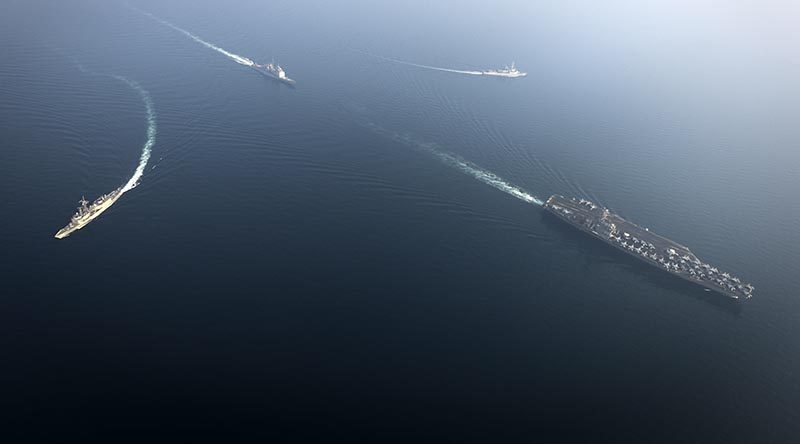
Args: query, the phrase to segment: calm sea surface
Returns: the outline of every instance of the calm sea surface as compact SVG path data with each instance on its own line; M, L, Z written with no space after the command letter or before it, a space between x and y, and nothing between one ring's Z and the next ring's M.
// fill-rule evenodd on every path
M0 184L4 199L0 228L0 289L5 417L22 436L115 436L116 431L141 429L183 437L214 432L289 437L427 438L438 441L483 436L486 443L539 437L684 442L795 442L800 432L800 126L800 11L792 2L719 4L708 2L482 2L130 1L153 18L118 1L5 1L0 6ZM755 284L755 297L742 304L731 303L648 267L546 216L536 201L555 193L588 198L691 248L698 256ZM155 143L139 184L90 225L62 241L52 235L69 221L82 195L91 200L126 183L139 163L148 134L146 106L139 91L115 76L133 80L153 99ZM263 63L276 59L298 83L294 89L268 79L157 19L165 20L228 52ZM397 64L387 58L459 70L495 69L513 61L529 76L508 81Z

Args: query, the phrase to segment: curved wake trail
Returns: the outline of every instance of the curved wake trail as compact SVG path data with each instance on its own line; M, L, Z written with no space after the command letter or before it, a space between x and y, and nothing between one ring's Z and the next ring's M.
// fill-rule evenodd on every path
M68 236L73 232L82 228L109 208L124 194L137 186L144 172L151 155L152 148L156 143L157 127L155 108L150 94L136 82L126 77L117 75L109 75L124 83L137 92L145 106L147 123L146 138L138 164L132 175L125 184L111 192L100 197L89 205L86 201L82 200L78 211L72 218L69 224L60 230L55 237L60 239ZM78 68L84 72L96 75L107 75L91 72L78 63Z
M132 88L137 91L145 106L148 126L147 129L147 139L143 147L138 166L129 180L122 187L120 194L124 193L136 187L143 174L151 155L152 148L155 144L157 131L156 115L153 103L149 93L136 82L122 76L112 76L125 83Z
M171 23L156 16L150 13L133 7L134 6L126 5L130 8L153 19L154 20L181 33L193 40L208 48L223 54L237 63L247 66L251 66L256 63L250 59L228 51L207 41L204 40L198 36Z
M518 186L512 184L502 178L491 172L486 170L475 164L462 158L455 154L439 149L437 145L432 143L422 143L415 140L410 137L391 132L381 127L370 122L365 124L376 132L389 137L404 144L423 151L433 156L446 165L456 169L482 182L516 198L528 203L540 206L544 204L543 200L539 198Z

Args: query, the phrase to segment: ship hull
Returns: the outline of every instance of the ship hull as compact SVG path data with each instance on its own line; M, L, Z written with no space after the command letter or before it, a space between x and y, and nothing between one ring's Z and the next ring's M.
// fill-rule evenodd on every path
M507 78L519 78L527 76L527 73L522 73L514 75L503 74L495 73L484 72L481 74L488 77Z
M115 203L123 193L119 192L117 194L109 198L101 204L96 207L91 208L91 213L83 218L76 224L70 224L58 231L54 236L56 239L62 239L69 236L74 232L83 228L93 220L98 217Z
M751 295L741 295L727 291L708 282L677 272L664 268L659 262L626 249L619 245L604 238L598 233L585 226L575 223L553 209L548 204L544 207L548 214L595 239L596 239L626 254L652 266L670 275L708 290L735 300L747 299ZM687 248L675 243L674 245L683 249L691 255L694 256ZM647 233L665 240L666 239L649 232ZM638 226L643 232L645 230Z
M281 82L290 86L294 86L296 81L287 77L282 78L269 72L263 70L253 66L253 69L262 75L268 78Z

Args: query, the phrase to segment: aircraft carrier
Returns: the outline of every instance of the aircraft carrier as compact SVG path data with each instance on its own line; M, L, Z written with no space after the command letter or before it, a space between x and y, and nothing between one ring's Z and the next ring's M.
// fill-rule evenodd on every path
M69 223L55 234L55 238L62 239L68 236L73 232L82 228L110 207L123 193L123 187L101 196L90 204L84 199L80 200L78 210L72 217Z
M609 210L584 199L566 198L559 195L553 195L546 201L544 208L550 213L574 227L614 247L673 275L703 287L708 291L713 291L734 299L741 300L751 298L754 288L751 284L742 282L739 278L701 261L686 247L652 232L625 219Z

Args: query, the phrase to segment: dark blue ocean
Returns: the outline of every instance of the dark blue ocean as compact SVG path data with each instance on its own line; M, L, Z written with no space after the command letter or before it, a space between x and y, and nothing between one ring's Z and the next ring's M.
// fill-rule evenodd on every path
M226 442L255 437L284 441L679 442L796 442L800 433L800 173L800 10L795 2L635 1L215 1L4 0L0 6L0 329L3 433L16 443L70 438L114 442L134 436L180 441L203 439ZM704 291L635 260L547 216L536 202L556 193L590 199L691 248L699 257L756 285L753 298L740 304ZM126 183L141 164L139 183L92 223L62 241L52 236L69 221L82 195L91 200ZM276 60L298 84L293 88L264 77L221 51L263 63ZM498 68L513 61L528 77L510 80L431 70L397 61L468 71ZM149 136L154 142L146 164L139 163Z

